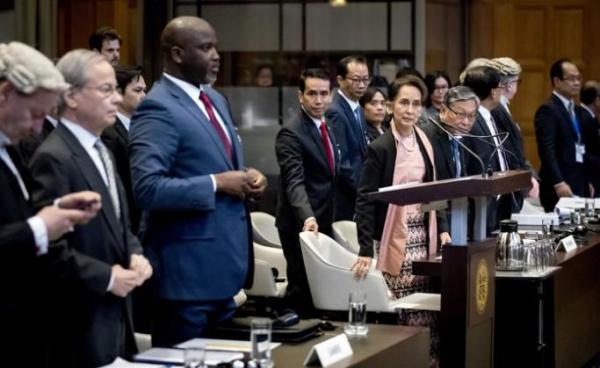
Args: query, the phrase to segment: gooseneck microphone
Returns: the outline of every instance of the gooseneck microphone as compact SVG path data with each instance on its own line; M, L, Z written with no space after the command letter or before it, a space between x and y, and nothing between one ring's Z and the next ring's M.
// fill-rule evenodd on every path
M441 124L431 117L428 117L428 120L438 127L441 130L452 140L457 142L465 151L469 152L472 156L476 158L479 163L480 163L482 171L482 175L485 179L491 176L491 172L488 172L485 165L483 161L480 157L453 134L446 129Z

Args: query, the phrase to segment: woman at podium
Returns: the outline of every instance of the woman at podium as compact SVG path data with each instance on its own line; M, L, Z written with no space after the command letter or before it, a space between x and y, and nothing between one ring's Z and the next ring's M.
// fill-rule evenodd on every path
M397 299L418 292L432 292L429 278L412 274L412 261L427 258L429 254L437 253L438 244L442 245L450 241L447 222L444 215L438 216L434 211L424 212L420 204L400 206L375 201L368 199L368 193L376 191L381 187L413 182L426 182L435 180L433 149L425 134L416 124L422 111L422 105L428 89L419 78L414 76L406 76L395 81L390 87L388 109L392 116L389 130L369 146L363 167L357 198L355 216L360 247L359 255L352 268L356 278L366 277L374 255L377 251L377 269L381 271L385 279L387 286ZM430 355L435 363L439 341L434 313L426 311L402 311L400 315L400 323L404 325L429 326L432 332L432 345Z

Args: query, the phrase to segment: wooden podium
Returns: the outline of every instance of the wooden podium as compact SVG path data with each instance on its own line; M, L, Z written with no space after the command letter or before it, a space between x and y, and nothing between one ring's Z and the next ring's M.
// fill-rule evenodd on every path
M419 203L425 203L451 200L452 204L451 221L451 235L453 245L466 245L468 229L468 197L473 197L475 201L475 224L473 232L473 240L478 241L486 240L487 205L488 197L520 190L529 187L531 183L531 172L523 170L511 170L503 172L495 172L491 177L485 178L480 175L422 183L410 183L382 188L377 192L370 193L370 198L399 205L405 205Z
M494 327L495 268L496 251L495 241L467 244L467 197L476 197L476 208L475 221L477 229L473 233L478 241L486 238L486 215L487 197L512 192L530 186L531 175L530 171L506 171L487 178L476 176L417 184L404 185L382 188L378 192L370 193L370 198L399 205L452 200L452 234L453 244L443 248L442 268L441 272L440 363L441 367L493 367Z

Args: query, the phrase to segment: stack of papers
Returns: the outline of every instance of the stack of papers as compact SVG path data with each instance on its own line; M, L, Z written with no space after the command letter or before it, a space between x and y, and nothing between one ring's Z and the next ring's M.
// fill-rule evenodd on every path
M160 368L160 367L164 368L166 366L162 365L143 363L135 363L129 362L123 359L118 357L114 362L108 365L100 367L101 368Z
M234 352L251 353L252 346L250 341L242 340L209 339L203 338L195 338L175 346L181 349L196 347L200 347L204 346L207 351L227 351ZM281 345L281 343L272 343L270 345L271 350Z
M164 348L152 348L139 354L135 355L134 359L139 362L183 365L184 361L184 349ZM232 360L243 359L244 355L240 352L214 351L206 350L205 363L210 366L215 366L220 363L234 361Z

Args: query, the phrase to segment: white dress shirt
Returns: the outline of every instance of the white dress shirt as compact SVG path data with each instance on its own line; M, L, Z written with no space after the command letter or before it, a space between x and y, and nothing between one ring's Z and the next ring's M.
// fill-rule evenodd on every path
M492 118L491 113L488 109L481 105L480 104L478 111L482 116L488 128L492 135L494 135L493 140L496 147L500 146L500 137L498 137L498 133L496 125L492 122ZM502 151L502 147L500 147L497 154L498 159L501 172L507 170L507 165L505 161L503 152Z
M120 121L127 131L131 130L130 129L131 119L123 114L119 112L117 112L117 116Z
M77 124L65 118L62 118L61 121L70 132L75 136L94 163L98 172L101 176L105 184L108 188L109 183L105 169L99 154L97 150L94 145L99 138L89 131Z

